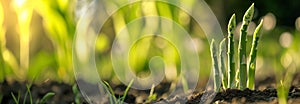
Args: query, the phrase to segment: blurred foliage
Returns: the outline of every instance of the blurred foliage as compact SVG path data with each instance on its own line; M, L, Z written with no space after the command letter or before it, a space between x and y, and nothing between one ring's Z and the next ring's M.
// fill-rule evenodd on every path
M74 10L77 0L24 0L28 5L20 9L12 8L14 2L10 0L4 0L0 2L0 82L6 81L23 81L27 80L41 83L46 80L50 80L68 83L74 83L74 75L72 65L72 45L76 24ZM96 60L99 74L105 79L117 80L112 69L111 56L111 47L116 36L123 28L127 24L138 18L145 16L158 15L171 19L182 26L190 33L193 40L197 45L196 47L199 55L201 71L200 74L200 79L206 78L210 75L211 61L208 41L200 26L187 13L172 5L160 2L149 4L142 2L126 6L120 9L108 19L98 36L96 43ZM281 65L284 74L286 61L294 61L298 70L300 66L300 62L299 58L290 59L281 58L287 56L290 57L299 57L300 49L299 45L300 41L300 30L295 30L295 24L296 18L300 16L298 11L299 0L283 1L275 1L265 0L263 1L255 0L257 12L255 13L254 20L252 27L255 28L258 21L262 18L267 21L265 25L269 24L271 28L264 28L261 38L261 43L258 47L258 57L257 70L258 76L264 74L266 70L275 73L274 68L277 65ZM130 65L135 69L134 72L139 76L147 76L149 73L148 63L151 57L161 55L165 60L167 65L165 70L171 70L172 74L178 75L180 68L180 59L177 51L175 47L167 41L158 37L149 37L137 42L130 50ZM238 14L242 14L253 1L242 1L232 0L226 1L206 0L216 14L224 31L227 27L223 24L226 24L233 12ZM137 34L142 33L142 27L146 25L141 23L126 29L132 34ZM23 70L20 62L22 53L29 56L28 68ZM26 54L21 48L26 49L26 44L23 48L24 43L18 43L21 39L21 34L25 39L29 39L27 50L32 53ZM20 13L25 10L29 11L25 20L21 23ZM281 38L286 38L286 36L280 37L287 32L291 34L284 41L280 42ZM237 20L240 21L243 15L237 15ZM290 45L286 46L284 42L290 41ZM248 39L252 39L252 34L248 34ZM192 5L192 1L182 1L187 2ZM118 5L116 2L110 5ZM238 36L234 36L238 42ZM156 23L157 27L162 24ZM45 40L50 40L50 43ZM252 44L249 41L248 45ZM249 53L250 49L246 51ZM136 36L132 35L131 38Z
M58 80L63 80L64 82L71 83L74 81L72 65L72 44L73 36L75 32L75 25L73 13L76 1L72 0L40 0L36 3L39 4L35 6L35 10L43 17L43 24L45 28L45 29L48 33L47 34L54 44L55 49L56 53L54 54L57 66L57 74L59 78ZM51 56L47 59L51 60ZM46 63L39 63L42 64L48 64ZM51 63L50 65L47 66L51 66ZM38 62L37 65L39 65Z
M5 45L5 41L4 37L5 39L4 33L5 35L4 30L2 26L4 20L4 16L2 4L0 1L0 64L2 71L1 69L0 76L1 74L0 78L0 82L3 82L5 77L4 78L5 74L5 65L2 53Z

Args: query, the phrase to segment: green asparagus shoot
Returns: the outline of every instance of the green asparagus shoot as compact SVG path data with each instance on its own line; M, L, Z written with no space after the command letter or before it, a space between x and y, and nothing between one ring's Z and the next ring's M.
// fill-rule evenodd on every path
M226 38L222 40L219 47L220 51L219 49L219 59L220 57L219 63L220 61L219 66L220 67L219 70L220 68L222 72L221 76L222 74L222 79L223 89L226 89L228 83L227 80L227 71L225 63L226 59L225 61L226 57L225 59L226 49L226 45L225 47L226 43Z
M254 34L253 35L252 45L251 49L249 62L248 67L248 79L249 77L248 81L247 85L248 85L247 87L251 89L254 89L255 85L254 84L255 77L256 63L256 58L257 50L259 39L259 34L261 30L261 28L263 24L263 20L262 19L260 23L255 30Z
M214 91L218 92L221 85L221 81L220 78L221 80L220 73L218 64L217 49L215 43L214 39L213 41L212 39L211 46L211 54L213 67L214 79Z
M239 71L239 78L240 82L239 87L241 89L245 89L247 84L247 70L246 51L247 35L247 30L248 26L250 23L252 19L254 12L254 4L252 4L249 9L248 9L244 15L243 20L242 26L240 32L239 48L238 52L239 56L239 64L240 62Z
M228 47L227 54L228 58L226 59L228 59L227 63L228 61L228 84L227 88L233 88L235 85L235 79L236 73L235 68L234 51L234 41L233 37L234 31L236 27L236 18L234 13L230 19L228 26L228 35L227 39L228 43Z

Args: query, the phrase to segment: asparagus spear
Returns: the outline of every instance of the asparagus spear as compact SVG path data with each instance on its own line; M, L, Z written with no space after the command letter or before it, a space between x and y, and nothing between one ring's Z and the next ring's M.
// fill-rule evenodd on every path
M256 60L257 48L259 40L259 33L260 33L263 22L263 21L262 19L260 23L255 30L254 34L253 35L252 47L251 48L250 57L248 67L248 79L249 77L248 81L247 85L248 85L247 87L251 89L254 89L255 72L256 66Z
M216 41L212 40L211 45L211 54L213 67L214 79L214 91L218 92L221 84L220 78L221 80L220 73L218 65L217 48L216 50L215 42Z
M239 87L240 89L244 89L246 88L247 80L247 71L246 52L247 34L247 30L248 26L250 23L252 19L254 12L254 2L246 12L243 18L243 21L242 26L240 32L239 48L238 52L239 56L239 61L240 65L239 70L240 74L239 72L239 78L240 82Z
M234 53L234 41L233 37L234 31L236 27L236 18L234 13L230 19L228 26L228 38L227 36L228 44L228 54L227 52L228 60L228 69L227 67L228 71L228 84L227 88L233 88L235 85L235 75L236 73L235 68Z
M225 64L225 59L224 54L226 54L226 45L225 47L226 43L226 38L222 40L219 47L220 51L219 49L219 60L220 58L219 63L220 61L219 66L220 67L219 70L220 68L222 72L221 76L222 74L222 84L224 89L226 89L228 84L227 79L227 72Z

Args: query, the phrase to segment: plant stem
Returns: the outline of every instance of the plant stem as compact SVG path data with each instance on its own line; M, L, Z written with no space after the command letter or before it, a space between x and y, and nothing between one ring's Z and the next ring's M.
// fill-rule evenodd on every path
M228 60L228 84L227 88L233 88L235 85L235 79L236 73L235 68L234 53L234 41L233 37L234 31L236 27L236 18L234 13L230 19L228 26L228 53L227 52Z
M221 84L220 82L221 82L220 80L221 76L220 78L220 73L218 65L217 48L216 50L215 42L216 41L212 40L211 45L211 53L212 61L214 77L214 91L218 92Z
M246 12L243 18L243 21L242 26L240 32L239 48L238 52L239 56L239 61L240 65L239 70L239 78L240 82L239 87L240 89L244 89L246 88L247 80L247 72L246 51L247 35L247 30L248 26L250 23L252 19L254 12L254 4L252 4L248 10Z
M226 54L226 45L225 47L226 43L226 38L224 38L221 42L219 48L220 49L219 53L219 57L220 61L219 59L220 64L219 66L222 72L222 82L224 90L228 85L227 78L227 72L225 64L225 59L224 55Z
M248 67L248 79L249 77L248 81L247 85L248 85L247 87L253 90L254 90L254 86L255 88L254 84L255 76L256 64L256 60L257 48L259 40L259 33L260 33L263 22L263 21L262 19L260 23L255 30L254 34L253 35L252 47L251 48L250 57Z

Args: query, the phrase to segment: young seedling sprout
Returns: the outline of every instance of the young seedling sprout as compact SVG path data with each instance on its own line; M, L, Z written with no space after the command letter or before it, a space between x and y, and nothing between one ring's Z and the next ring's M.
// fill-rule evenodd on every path
M254 12L254 4L252 4L249 9L248 9L243 17L243 19L242 26L240 31L239 48L238 52L239 56L239 64L240 62L239 71L239 87L240 89L244 89L246 88L247 80L247 64L246 57L247 59L246 52L247 35L247 29L252 19Z
M238 66L239 64L239 70L235 70L234 39L233 37L236 26L236 18L235 14L232 15L229 21L228 26L228 37L227 37L220 43L219 50L220 48L219 54L218 52L219 57L217 57L217 53L215 47L215 43L214 39L211 43L211 49L212 55L211 55L213 63L215 83L214 85L215 89L215 91L219 91L220 84L219 83L221 79L221 75L222 77L222 85L224 89L227 88L234 88L238 87L238 88L243 90L247 87L251 89L254 89L255 72L256 62L256 57L259 38L259 34L263 23L263 19L260 23L255 30L253 37L250 55L249 56L249 60L247 64L247 60L246 50L247 38L247 32L248 26L252 20L253 15L254 11L254 4L252 4L249 8L244 15L243 20L242 26L240 30L240 37L238 51L239 61ZM227 51L227 66L226 68L224 53L226 52L225 48ZM226 49L226 45L227 45L227 49Z
M228 26L228 37L227 39L228 43L228 47L227 51L228 50L227 54L228 58L228 84L227 88L233 88L235 85L234 80L235 82L235 73L236 75L235 67L234 52L234 41L233 37L234 31L236 27L236 18L234 13L230 19Z
M211 47L210 45L211 50L211 54L213 67L214 79L214 91L217 91L218 93L221 83L220 78L221 80L220 73L218 63L217 50L214 39L213 39L211 43Z
M227 81L227 72L225 64L226 59L225 61L226 58L224 57L226 53L226 48L225 50L226 46L225 46L226 44L226 38L222 40L219 47L219 59L220 57L219 63L220 61L219 66L221 68L219 68L222 72L222 79L223 87L222 85L223 89L226 89L227 87L228 82Z
M251 46L250 57L248 67L248 79L249 77L248 81L247 85L248 85L247 87L251 89L254 89L255 86L254 85L255 76L256 64L256 60L257 48L259 40L259 33L260 33L263 22L263 21L262 19L260 23L255 30L254 34L253 35L252 48Z

